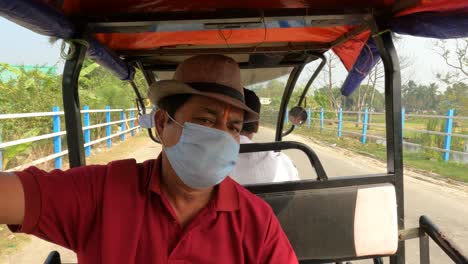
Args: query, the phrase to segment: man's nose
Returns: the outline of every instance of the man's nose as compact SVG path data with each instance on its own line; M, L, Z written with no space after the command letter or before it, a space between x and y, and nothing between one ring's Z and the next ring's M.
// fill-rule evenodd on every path
M228 126L226 121L224 120L218 120L215 125L214 128L227 132L229 132Z

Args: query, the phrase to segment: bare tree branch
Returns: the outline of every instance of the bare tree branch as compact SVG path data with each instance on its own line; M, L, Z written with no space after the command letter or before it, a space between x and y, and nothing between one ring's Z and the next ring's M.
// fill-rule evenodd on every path
M451 50L449 45L447 41L443 40L438 40L434 42L434 51L444 60L445 64L453 70L452 72L447 72L444 74L438 72L437 76L440 80L448 84L456 82L462 82L468 80L468 39L455 39L455 50Z

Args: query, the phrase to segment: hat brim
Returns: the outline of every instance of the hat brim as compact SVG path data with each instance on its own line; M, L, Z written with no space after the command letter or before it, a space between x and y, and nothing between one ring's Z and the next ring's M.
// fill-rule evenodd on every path
M179 81L173 80L162 80L153 84L149 94L150 99L154 105L158 105L159 101L163 98L174 95L181 94L190 94L204 96L215 99L222 102L229 104L237 108L241 109L245 111L244 123L249 122L257 121L259 117L258 113L249 108L245 103L238 100L232 97L221 93L209 92L203 92L196 89L185 83Z

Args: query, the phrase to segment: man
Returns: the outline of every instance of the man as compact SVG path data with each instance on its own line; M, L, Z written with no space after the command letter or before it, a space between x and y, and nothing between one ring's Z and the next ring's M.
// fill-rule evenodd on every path
M287 155L280 152L269 151L265 152L244 153L240 154L236 166L230 176L239 183L244 185L249 184L276 182L300 180L297 169ZM240 143L245 144L254 142L252 141L254 134L258 132L259 124L259 120L244 123L240 137ZM260 114L261 103L257 95L252 90L244 89L245 100L248 107Z
M79 263L297 263L296 257L289 242L271 209L264 201L249 192L227 177L235 164L239 147L239 135L243 122L257 119L258 115L245 105L238 64L233 60L221 55L205 55L190 58L179 65L172 80L159 81L150 87L149 97L158 108L153 123L164 149L157 159L138 164L133 160L116 161L106 165L94 165L75 168L64 172L57 170L47 173L34 167L12 174L0 173L0 223L10 224L11 230L29 233L76 251Z

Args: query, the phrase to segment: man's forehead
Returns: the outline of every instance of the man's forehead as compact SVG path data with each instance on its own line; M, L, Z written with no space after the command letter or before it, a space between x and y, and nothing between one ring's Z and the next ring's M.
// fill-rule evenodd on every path
M242 117L244 114L244 110L241 109L233 106L229 104L209 97L195 95L189 102L190 104L198 110L203 111L213 112L213 114L217 114L221 115L224 114L227 109L229 109L229 113L238 116Z

